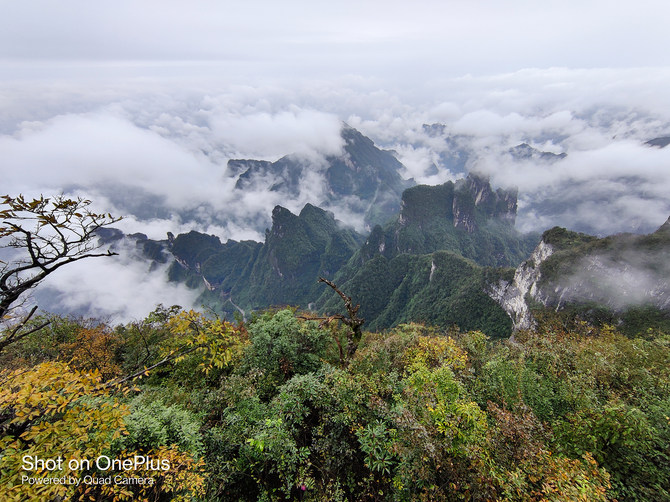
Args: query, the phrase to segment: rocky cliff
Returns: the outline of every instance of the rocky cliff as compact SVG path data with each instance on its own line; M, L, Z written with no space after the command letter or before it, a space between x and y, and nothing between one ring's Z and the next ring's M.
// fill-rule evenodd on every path
M528 259L516 269L513 280L510 282L503 280L486 288L489 296L499 303L512 320L514 331L532 328L534 323L527 301L529 297L537 300L539 298L538 285L541 275L541 265L553 252L553 247L542 240Z
M394 223L373 229L360 253L362 263L379 253L390 259L399 254L423 254L445 249L453 251L482 265L497 266L515 266L527 257L537 242L539 235L522 235L514 229L517 205L516 190L492 189L487 178L471 174L465 179L436 186L419 185L408 189L403 193L399 215Z
M630 323L632 314L639 317L642 310L645 317L670 321L670 218L655 232L648 235L620 234L603 238L598 238L556 227L544 233L542 240L529 259L523 262L516 270L512 281L500 281L486 289L488 294L499 303L512 319L515 330L532 328L533 322L530 306L531 302L537 309L548 308L557 312L567 309L576 312L584 318L601 322Z

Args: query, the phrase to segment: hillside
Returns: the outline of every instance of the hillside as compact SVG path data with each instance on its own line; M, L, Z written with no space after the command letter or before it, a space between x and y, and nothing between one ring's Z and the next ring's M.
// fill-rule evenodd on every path
M493 189L485 178L469 175L466 179L437 186L416 186L403 191L399 214L383 228L377 224L366 238L337 221L333 214L308 203L297 215L278 205L272 212L272 227L266 231L264 242L229 240L223 244L217 237L194 232L172 236L162 243L144 239L136 241L141 248L161 257L160 249L174 257L169 273L169 279L202 290L199 302L227 315L245 314L274 305L292 305L324 312L340 310L339 298L316 281L320 277L331 278L359 302L370 329L384 328L408 321L423 321L446 327L456 325L465 329L485 329L494 336L510 335L512 324L502 308L485 294L486 284L510 273L505 267L514 266L526 257L537 241L537 235L521 235L514 228L516 192Z

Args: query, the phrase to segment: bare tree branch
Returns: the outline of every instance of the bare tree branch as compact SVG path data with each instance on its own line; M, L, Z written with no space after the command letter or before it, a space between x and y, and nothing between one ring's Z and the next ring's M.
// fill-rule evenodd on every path
M4 322L12 321L11 313L20 299L50 274L65 265L87 258L116 255L110 249L105 252L94 252L100 246L93 240L95 231L102 227L118 222L122 218L116 218L108 214L93 213L89 208L91 201L82 198L70 199L62 195L51 199L42 197L28 201L21 195L15 197L5 196L0 197L0 249L14 249L9 262L0 262L0 320ZM49 323L22 331L34 313L34 308L24 319L0 333L0 352L8 345L42 328Z
M318 281L326 284L330 287L341 297L344 302L348 317L338 314L327 316L316 316L312 317L304 316L299 316L300 318L308 320L316 320L320 321L320 327L326 326L335 320L338 320L350 328L347 336L347 344L346 357L343 353L343 349L338 339L336 339L340 352L340 361L345 367L356 352L359 343L362 337L362 329L365 319L358 316L360 305L353 305L352 299L341 291L334 283L320 276Z

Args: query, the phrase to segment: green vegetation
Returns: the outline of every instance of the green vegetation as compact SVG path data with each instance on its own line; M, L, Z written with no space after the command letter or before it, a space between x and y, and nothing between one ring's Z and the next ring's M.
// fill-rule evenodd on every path
M390 259L400 254L426 254L441 250L450 250L483 266L516 266L528 256L539 240L539 236L535 234L521 234L515 230L513 224L516 208L516 196L503 191L493 192L487 182L475 176L471 176L461 184L450 182L437 186L418 185L403 192L401 213L396 222L390 223L384 228L379 227L373 230L358 259L363 262L376 254L382 254ZM472 192L478 188L485 193L476 201ZM510 200L514 202L513 208L505 207Z
M435 500L579 500L670 501L670 393L670 336L657 331L643 338L628 338L609 326L600 328L575 320L568 331L558 317L545 317L534 331L516 333L515 340L494 341L480 331L443 330L419 324L402 324L385 332L365 333L350 361L342 362L337 346L345 335L335 322L318 324L286 309L260 313L244 324L232 324L175 308L160 307L143 321L114 327L96 321L54 317L40 332L38 345L31 336L16 342L3 354L0 393L0 482L7 500L51 500L58 496L73 500L157 500L247 501L284 500ZM150 456L171 463L168 471L133 470L114 473L123 476L145 476L154 479L154 485L21 485L21 458L28 453L46 458L58 452L71 458ZM34 473L40 477L105 475L94 468L80 471L64 468Z
M399 254L390 260L379 254L359 268L351 279L341 284L342 288L350 293L361 305L361 316L366 319L366 326L372 329L384 329L403 322L416 321L447 328L455 325L465 330L482 330L494 337L510 336L512 327L511 320L499 305L484 293L485 284L494 281L503 270L485 269L455 253L447 251L439 251L428 255ZM318 308L326 312L334 312L340 309L339 297L327 290L317 304Z
M332 214L307 203L297 216L279 205L273 209L271 229L267 230L264 243L249 241L221 243L216 237L192 232L174 237L168 247L177 260L169 269L169 278L203 290L199 301L221 314L232 317L239 306L245 313L278 305L294 305L304 309L316 307L320 312L332 312L338 304L338 296L317 284L318 277L328 278L345 287L361 303L369 328L383 329L411 320L448 327L456 324L464 329L481 329L495 337L510 336L511 324L504 311L484 294L485 286L503 272L501 267L514 267L528 256L539 240L536 234L522 235L513 228L516 211L516 192L500 190L493 191L486 179L471 174L467 179L438 186L418 185L403 191L399 217L383 226L375 225L367 239L336 221ZM370 142L345 129L344 136L355 147L356 163L364 166L368 155L393 159L391 153L380 153ZM331 181L337 187L335 171L345 176L341 183L360 184L361 179L353 179L349 168L329 172L334 177ZM379 169L375 173L397 189L401 186L391 170ZM441 264L432 281L431 263ZM365 178L367 171L363 168L357 176ZM343 162L334 159L333 169ZM454 275L446 275L445 270L454 270Z
M670 320L665 309L641 304L620 312L600 301L572 302L560 312L537 308L537 327L506 340L512 321L484 292L485 284L512 279L513 269L484 267L468 256L469 245L476 254L484 238L505 257L514 238L498 240L491 228L503 231L508 223L477 218L508 211L510 198L502 191L486 200L486 185L472 179L483 208L464 197L460 209L473 208L478 238L461 228L443 226L427 208L407 205L400 234L376 227L362 248L358 234L338 228L332 215L308 204L298 216L278 206L265 243L227 242L193 232L170 240L171 250L180 261L171 274L186 280L205 280L245 304L297 301L318 296L317 276L333 274L345 281L322 294L322 311L338 311L344 299L349 317L335 314L322 317L286 308L257 311L235 323L181 308L160 306L141 321L115 326L97 320L30 314L2 328L0 360L0 482L5 500L276 501L439 501L474 500L551 501L670 501ZM556 228L543 236L557 250L542 266L544 280L561 280L572 275L587 256L610 268L633 262L642 271L666 277L668 227L646 237L624 235L598 239ZM4 213L6 220L49 203L8 199L18 208ZM26 477L76 480L70 483L24 483ZM399 241L425 247L418 253L397 252ZM431 190L419 187L408 195L420 201L431 197ZM59 459L62 463L25 465L25 458ZM117 459L116 467L79 461L98 458ZM159 468L125 463L139 458L154 459ZM85 479L113 476L114 483L90 483ZM23 276L4 264L20 289ZM454 238L460 249L435 249ZM80 257L99 256L83 243ZM23 290L5 302L8 313ZM26 233L12 226L3 229L9 235ZM149 245L151 255L160 256L162 247ZM631 262L631 253L653 258ZM136 485L129 481L138 477L151 482ZM358 313L368 321L361 333ZM31 240L14 240L18 247L29 245ZM463 189L443 184L442 191ZM65 201L64 211L78 204ZM104 216L92 226L111 220Z

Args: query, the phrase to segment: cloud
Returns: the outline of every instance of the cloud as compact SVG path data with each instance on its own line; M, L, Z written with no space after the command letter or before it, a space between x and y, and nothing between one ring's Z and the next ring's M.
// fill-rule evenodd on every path
M605 235L624 231L651 232L662 224L670 213L670 202L667 196L670 191L670 173L667 168L670 162L670 150L652 148L636 141L620 140L589 150L568 150L566 159L547 164L540 161L515 161L509 156L492 154L474 164L477 171L489 174L493 183L499 186L518 186L521 199L517 224L523 230L541 230L556 225L599 235Z
M666 253L658 251L628 249L618 253L600 253L586 256L573 266L573 274L561 276L556 284L552 285L558 297L554 301L562 305L567 302L595 302L607 305L618 312L631 307L651 304L666 310L670 305L670 268L667 263Z
M340 135L341 123L336 116L310 110L298 109L294 108L274 114L254 111L246 115L212 113L210 119L211 133L225 139L231 151L243 152L256 158L274 160L288 153L307 155L314 153L325 155L339 155L342 151L344 143Z
M543 230L555 224L599 234L654 230L670 215L668 166L670 150L646 147L643 141L670 133L670 72L667 68L574 70L565 68L529 69L494 75L428 78L420 83L360 74L341 74L332 79L277 74L247 81L221 63L73 63L66 68L56 62L31 65L21 61L18 75L4 79L0 99L0 154L3 159L3 192L31 195L58 193L63 190L93 199L95 209L125 216L119 227L128 232L143 232L155 239L194 229L226 238L261 240L275 204L281 204L297 214L305 203L323 201L323 157L342 151L341 120L371 137L382 148L393 149L407 168L403 175L424 183L441 183L469 169L487 173L495 186L518 186L520 199L518 225L523 230ZM236 179L225 167L229 158L276 159L295 152L310 166L295 191L270 191L271 179L258 179L247 191L234 190ZM567 154L567 158L553 163L517 160L508 151L524 141L539 150ZM338 200L326 206L345 222L363 224L354 210L357 200ZM436 122L444 126L433 130L422 127ZM59 70L58 78L40 79Z
M601 233L651 228L664 221L667 151L647 148L644 141L670 132L670 101L665 90L670 82L670 71L663 69L631 70L572 70L556 68L547 70L528 70L482 77L470 76L427 82L410 92L399 87L394 91L384 89L382 80L359 78L276 84L246 85L199 77L187 88L182 81L103 79L101 88L82 81L63 82L55 88L33 82L24 89L17 83L7 85L9 100L0 105L14 121L4 123L9 133L0 137L0 151L6 164L5 191L50 193L64 189L78 190L116 213L155 223L153 227L199 228L223 233L222 238L263 234L273 205L282 204L297 212L303 203L320 201L318 176L323 156L341 152L340 119L361 130L381 146L395 150L408 169L403 175L424 183L439 183L459 175L463 168L489 173L495 185L520 187L520 226L540 230L549 222ZM268 192L269 184L261 180L245 194L233 189L236 180L225 169L228 158L260 158L273 160L293 151L311 160L311 181L304 180L296 193ZM549 165L513 160L507 150L525 141L540 150L569 154L565 160ZM606 199L605 182L636 178L632 191L620 182L611 184L609 201L595 211L588 201ZM553 200L570 198L572 207L551 217L541 206ZM423 130L423 124L444 123L444 133L436 135ZM344 200L341 207L329 206L338 215L352 212ZM609 211L619 217L608 222L601 215Z
M256 187L245 192L233 190L236 180L226 175L226 162L231 156L276 158L294 150L314 167L323 163L323 155L339 154L344 144L339 134L341 123L334 115L295 108L279 113L224 114L214 107L205 113L200 109L186 111L181 118L170 108L152 117L147 111L142 117L133 117L134 109L125 110L122 103L116 103L93 112L59 115L44 121L23 122L15 134L0 136L0 153L4 160L4 188L8 193L47 194L68 191L81 193L93 199L107 211L142 219L174 220L178 216L190 219L201 229L215 224L222 228L263 227L274 205L281 203L288 194L269 192L270 184L257 183ZM305 179L298 193L290 194L287 203L313 201L321 183L314 179ZM144 122L144 128L135 122Z
M224 72L243 76L298 75L314 79L346 74L369 75L417 83L432 78L467 74L501 73L531 67L619 67L665 65L663 53L649 48L668 46L668 33L664 22L670 9L658 0L643 0L613 4L602 0L577 3L552 1L535 4L520 0L505 3L421 0L412 3L375 0L364 3L350 1L306 3L300 0L288 0L280 3L264 0L233 4L204 0L188 2L146 0L140 4L128 0L89 2L81 0L66 0L57 4L43 0L35 0L28 5L17 1L5 6L0 24L0 58L25 60L110 61L217 61L225 64Z
M178 204L182 202L189 185L187 181L194 178L212 179L214 174L205 167L205 162L200 161L173 143L150 131L142 129L119 117L104 113L59 116L43 123L26 123L16 135L0 137L0 147L7 171L6 186L16 186L25 189L38 186L54 189L70 185L89 187L97 185L126 182L149 193L166 196L170 204Z
M76 262L62 268L47 277L37 289L35 299L40 307L52 312L75 313L96 317L111 317L113 322L126 322L143 318L160 303L167 305L180 305L186 308L196 306L197 291L191 290L180 284L166 282L165 277L166 265L150 270L149 263L138 256L136 248L129 242L123 242L117 250L120 255L107 258L92 258Z

